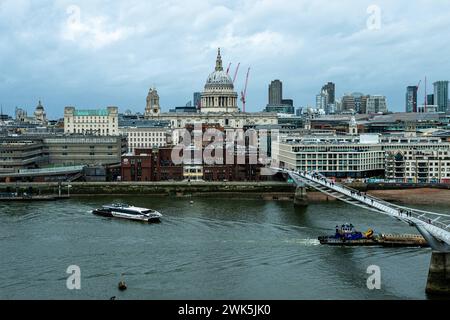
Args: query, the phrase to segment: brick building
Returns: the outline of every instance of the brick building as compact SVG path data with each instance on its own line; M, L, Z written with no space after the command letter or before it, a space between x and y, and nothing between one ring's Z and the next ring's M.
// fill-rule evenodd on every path
M134 155L126 155L122 156L121 169L121 177L122 181L176 181L190 180L217 181L258 181L265 180L265 176L261 176L261 171L262 165L249 164L249 155L245 156L245 164L238 164L236 154L234 164L209 164L193 162L176 165L172 162L172 148L160 148L158 149L136 149Z

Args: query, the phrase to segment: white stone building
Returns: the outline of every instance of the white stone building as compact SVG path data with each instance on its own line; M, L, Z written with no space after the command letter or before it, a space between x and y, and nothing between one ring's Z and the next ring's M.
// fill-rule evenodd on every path
M450 180L450 143L444 142L439 138L393 137L380 137L376 135L344 136L306 136L298 137L280 136L279 140L272 142L272 156L276 163L285 168L304 171L318 171L327 176L342 178L349 177L354 178L379 177L384 176L388 179L394 179L399 182L442 182Z
M124 127L120 127L118 132L122 135L127 137L128 147L128 153L134 153L136 148L149 148L164 147L168 145L172 140L171 133L170 129L165 127L149 126L128 126Z
M78 110L73 107L66 107L64 114L64 134L84 134L104 136L115 136L119 135L118 120L118 107L107 107L107 109L87 110Z

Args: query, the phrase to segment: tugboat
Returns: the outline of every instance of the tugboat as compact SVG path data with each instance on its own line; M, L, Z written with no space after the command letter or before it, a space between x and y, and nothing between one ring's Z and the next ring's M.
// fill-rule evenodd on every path
M411 235L407 234L403 235L377 234L371 229L364 233L357 231L353 225L347 223L340 227L336 225L336 233L332 236L320 236L318 239L322 245L343 246L372 246L395 247L428 247L429 245L423 237L419 235Z
M145 222L160 222L160 218L162 217L162 214L154 210L145 208L141 208L132 206L126 204L122 204L118 203L118 204L105 205L98 209L93 210L92 213L96 215L107 217L112 217Z

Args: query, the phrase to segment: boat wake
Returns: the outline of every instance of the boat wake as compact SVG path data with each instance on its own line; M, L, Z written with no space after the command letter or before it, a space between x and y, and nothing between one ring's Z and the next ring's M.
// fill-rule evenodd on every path
M305 246L316 246L320 245L320 241L316 239L291 239L283 241L288 244L295 244Z

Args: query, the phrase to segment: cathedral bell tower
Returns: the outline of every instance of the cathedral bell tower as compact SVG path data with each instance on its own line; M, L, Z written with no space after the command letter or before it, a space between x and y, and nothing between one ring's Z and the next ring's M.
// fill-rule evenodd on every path
M154 117L159 116L161 112L160 107L159 100L159 96L156 89L152 88L149 91L146 101L145 116L146 119Z

